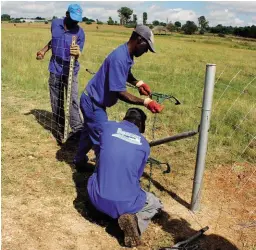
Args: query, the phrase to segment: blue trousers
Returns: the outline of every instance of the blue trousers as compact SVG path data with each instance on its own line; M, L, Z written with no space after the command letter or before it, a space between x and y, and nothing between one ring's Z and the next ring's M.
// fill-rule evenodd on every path
M103 123L108 121L108 117L106 111L106 109L100 106L93 101L87 94L83 93L80 99L80 108L83 114L84 122L83 128L81 134L77 153L74 160L74 163L83 162L87 163L88 159L86 154L92 149L94 149L97 159L99 152L99 136L102 129Z

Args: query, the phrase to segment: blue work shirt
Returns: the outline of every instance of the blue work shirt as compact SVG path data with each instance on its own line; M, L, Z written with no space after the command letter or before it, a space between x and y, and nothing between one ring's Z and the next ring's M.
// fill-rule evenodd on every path
M134 63L129 53L127 43L125 43L117 48L109 54L98 71L94 76L89 82L86 87L86 91L91 98L102 107L110 107L114 105L118 100L118 92L126 91L126 83L128 76L129 71L131 67Z
M87 187L90 199L93 205L100 211L107 214L113 218L117 218L121 215L127 213L135 213L139 211L144 207L146 200L146 194L142 189L139 181L143 173L150 151L149 144L139 131L138 127L132 123L125 121L119 122L109 121L104 124L102 132L100 136L100 153L98 166L96 171L89 179Z
M59 76L62 75L68 76L69 72L70 60L70 47L72 43L72 36L76 36L76 43L80 48L81 53L84 47L85 39L85 35L83 29L77 25L77 27L72 30L64 30L64 19L52 19L51 29L52 37L51 43L52 49L52 54L49 65L49 71ZM77 75L79 68L79 62L75 59L74 68L74 74Z

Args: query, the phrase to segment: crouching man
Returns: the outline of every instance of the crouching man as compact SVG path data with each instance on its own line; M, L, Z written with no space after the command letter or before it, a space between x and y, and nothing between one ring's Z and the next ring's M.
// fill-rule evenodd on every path
M124 242L127 247L134 247L141 244L140 236L146 229L152 217L163 208L161 201L151 193L144 191L140 185L140 179L143 173L150 151L149 143L141 133L144 133L146 117L145 113L140 108L129 108L122 122L108 121L103 126L103 130L100 136L100 151L98 164L94 173L89 179L87 188L90 199L95 208L115 219L118 219L118 223L124 234Z

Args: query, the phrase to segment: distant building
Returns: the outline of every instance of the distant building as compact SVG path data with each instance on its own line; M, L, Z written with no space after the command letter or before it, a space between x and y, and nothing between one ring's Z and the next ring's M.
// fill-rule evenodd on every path
M21 22L32 23L42 23L43 21L43 23L47 21L47 22L52 21L48 19L40 20L34 19L30 18L32 19L26 18L23 19L20 19Z

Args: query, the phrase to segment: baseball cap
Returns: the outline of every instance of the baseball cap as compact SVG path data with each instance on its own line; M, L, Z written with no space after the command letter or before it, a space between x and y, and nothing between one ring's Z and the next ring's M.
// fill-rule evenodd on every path
M82 9L80 5L78 4L70 4L68 8L68 11L70 14L71 19L75 21L81 22L82 20Z
M146 40L149 46L149 49L150 51L155 53L154 44L154 37L153 33L149 27L141 24L139 25L137 25L135 29L135 32Z
M141 131L139 132L144 133L145 131L145 122L147 118L146 114L140 109L138 108L129 108L126 113L124 119L125 120L136 120L140 122L141 122Z

